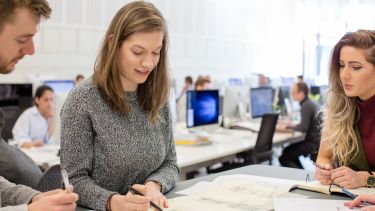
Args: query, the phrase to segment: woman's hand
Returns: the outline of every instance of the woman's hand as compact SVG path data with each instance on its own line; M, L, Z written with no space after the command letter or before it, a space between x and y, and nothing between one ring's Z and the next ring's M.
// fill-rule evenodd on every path
M331 180L336 184L344 188L354 188L366 186L366 182L368 177L368 172L362 171L355 171L345 166L343 166L336 169L332 170Z
M362 202L366 202L368 203L375 204L375 195L362 195L352 200L354 201L349 202L345 202L344 205L350 208L359 207L361 206ZM361 209L362 210L371 211L375 211L375 207L374 205L372 206L366 206Z
M168 202L166 198L161 192L161 188L159 184L153 181L149 181L145 183L146 191L146 196L150 197L152 202L153 202L161 208L168 208L169 206Z
M112 196L110 203L110 209L113 211L146 211L149 209L150 205L151 198L147 196L144 196L133 194L129 191L125 196L121 195L116 195ZM146 187L143 185L133 185L132 187L140 192L145 195L146 191Z
M333 182L331 178L332 170L332 166L329 164L325 164L324 163L323 168L316 167L315 175L316 179L318 179L321 184L325 185L329 185Z

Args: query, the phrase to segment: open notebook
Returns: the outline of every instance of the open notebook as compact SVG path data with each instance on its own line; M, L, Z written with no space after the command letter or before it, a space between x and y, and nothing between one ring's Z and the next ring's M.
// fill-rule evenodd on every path
M318 181L314 181L308 182L302 181L299 184L292 186L290 190L297 189L295 188L306 190L318 192L327 194L336 193L344 193L340 187L336 185L332 185L330 189L330 185L323 185ZM359 188L351 189L347 189L352 193L356 195L371 194L375 194L375 188L369 188L361 187Z

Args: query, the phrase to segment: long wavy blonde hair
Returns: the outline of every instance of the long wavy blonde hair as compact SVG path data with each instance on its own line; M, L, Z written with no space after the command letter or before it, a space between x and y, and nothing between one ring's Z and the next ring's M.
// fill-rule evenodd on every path
M354 129L354 125L358 123L359 119L359 114L358 97L350 97L346 96L340 78L340 51L343 46L349 46L364 50L366 54L366 60L374 65L375 65L375 30L357 30L359 31L346 33L333 48L330 64L329 89L326 94L326 101L323 110L323 117L324 121L323 126L325 134L322 138L322 141L328 141L329 148L332 154L332 158L338 161L340 165L347 165L352 157L358 153L358 146Z
M156 122L159 110L167 104L170 88L170 81L167 57L168 37L166 22L159 10L153 4L142 1L135 1L126 5L119 10L114 17L107 31L94 66L94 71L93 80L100 90L103 97L110 106L116 111L122 113L127 113L131 110L127 102L126 96L122 87L120 77L120 72L117 63L120 48L122 43L126 40L133 34L137 32L141 32L162 31L164 36L160 53L160 59L154 70L151 72L146 81L138 86L137 91L138 100L143 111L149 112L151 122Z

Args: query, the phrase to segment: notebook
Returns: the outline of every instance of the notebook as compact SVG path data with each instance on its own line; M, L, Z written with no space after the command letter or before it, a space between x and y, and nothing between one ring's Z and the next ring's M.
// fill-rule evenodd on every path
M309 182L301 181L302 182L291 187L290 191L297 188L305 190L318 192L326 194L337 193L344 193L340 187L336 185L332 185L330 189L330 185L323 185L318 181L313 181ZM347 189L351 192L356 195L373 194L375 194L375 188L371 188L361 187L359 188L351 189Z

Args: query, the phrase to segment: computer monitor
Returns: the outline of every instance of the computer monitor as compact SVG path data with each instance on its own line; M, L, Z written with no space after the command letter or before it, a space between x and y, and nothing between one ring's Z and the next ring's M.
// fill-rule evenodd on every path
M243 115L247 112L247 108L249 104L249 97L250 95L249 86L232 86L230 87L225 87L225 91L223 101L223 110L222 115L225 117L240 117Z
M228 81L229 85L232 86L239 86L243 85L243 80L240 78L229 78Z
M205 90L203 91L187 91L187 103L186 120L186 124L188 128L213 124L218 124L219 118L219 90Z
M73 89L74 85L74 80L46 80L45 82L44 80L44 85L46 85L50 87L54 90L54 93L67 93L71 91Z
M250 99L251 105L251 114L252 118L262 117L264 114L273 112L272 111L273 97L273 91L272 87L261 87L257 88L251 88L250 91L251 101Z
M282 107L286 106L285 105L285 100L286 98L290 100L291 96L291 87L289 86L280 86L279 89L278 96L278 100L277 104Z
M33 102L33 88L32 84L24 83L26 84L0 84L0 105L1 107L6 106L15 106L19 107L21 111L25 110L27 108L32 106Z
M315 95L320 95L320 88L321 87L312 85L310 88L310 94Z

